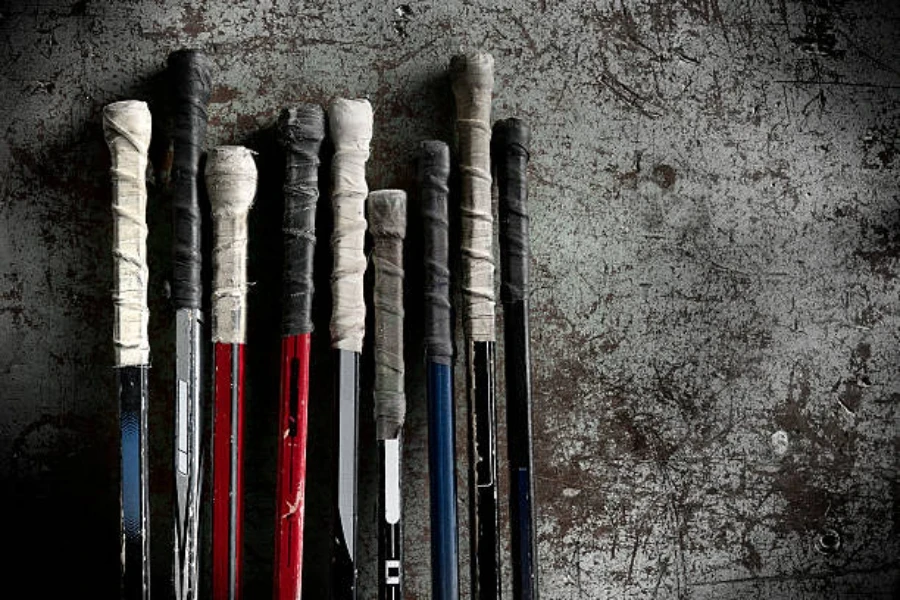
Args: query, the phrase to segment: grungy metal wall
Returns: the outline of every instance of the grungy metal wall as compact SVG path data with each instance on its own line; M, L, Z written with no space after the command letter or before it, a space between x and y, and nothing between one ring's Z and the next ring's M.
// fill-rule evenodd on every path
M215 65L209 143L245 143L258 150L263 182L251 229L251 332L247 424L247 598L265 598L271 588L279 278L280 160L270 132L278 110L288 103L367 94L377 111L369 187L413 186L411 151L421 138L453 139L453 106L445 67L458 48L485 48L496 57L495 118L517 115L532 122L533 346L541 588L544 599L768 599L895 598L900 591L900 486L898 480L900 377L900 3L890 0L693 0L308 2L206 0L163 2L7 2L0 11L0 463L4 493L5 586L24 585L32 598L60 591L115 598L118 563L118 436L111 349L110 193L99 111L109 101L135 96L161 108L160 74L168 52L186 45L207 50ZM165 151L156 141L151 191L153 562L156 597L168 597L171 436L171 310L165 298L169 211L157 177ZM405 457L408 599L430 596L425 416L422 389L415 233L411 234L408 360L411 405ZM307 592L323 593L330 461L327 381L314 382L309 512ZM373 597L374 462L363 454L361 597ZM319 237L318 349L327 347L327 237ZM465 464L465 406L459 406L460 467ZM465 479L461 474L462 549L467 549ZM370 397L365 395L363 434L371 437ZM328 358L317 358L313 374L327 372Z

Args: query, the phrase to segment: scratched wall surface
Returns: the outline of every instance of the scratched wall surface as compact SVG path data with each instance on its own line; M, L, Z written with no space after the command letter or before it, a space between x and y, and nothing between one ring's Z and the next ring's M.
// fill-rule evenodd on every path
M248 400L246 590L253 599L269 595L273 513L279 275L280 159L270 129L280 107L295 101L325 102L337 95L368 95L377 110L369 186L412 188L411 150L420 138L452 138L452 106L446 72L449 56L461 47L488 49L496 58L495 118L518 115L532 122L533 345L541 590L544 598L810 599L895 598L900 591L900 435L900 66L900 2L836 0L678 0L361 2L360 1L3 2L0 18L0 468L5 488L2 533L7 547L6 581L28 586L34 598L62 590L115 598L118 554L118 435L112 366L109 160L99 125L102 105L126 97L144 98L161 114L160 74L168 52L182 46L202 47L216 67L208 143L245 143L257 149L263 180L251 227L252 316ZM169 213L160 177L165 130L158 123L150 177L153 362L151 439L154 597L168 598L171 435L171 309L166 300ZM417 235L412 227L407 338L411 405L406 436L407 598L429 597L425 412L422 400ZM314 363L310 488L305 581L309 592L326 592L329 469L327 378L328 358L320 352ZM361 468L361 597L374 596L373 460L364 452ZM327 235L319 243L318 349L327 347ZM364 448L371 447L370 397L363 402ZM466 549L465 482L461 474L462 549ZM459 407L458 445L464 462L464 406Z

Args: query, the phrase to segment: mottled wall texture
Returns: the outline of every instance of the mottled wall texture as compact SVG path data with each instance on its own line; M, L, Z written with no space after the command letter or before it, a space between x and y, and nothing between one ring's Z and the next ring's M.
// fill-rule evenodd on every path
M4 587L24 585L17 597L50 597L52 592L115 598L118 566L118 429L112 362L109 157L101 135L100 108L127 96L148 100L157 116L165 113L160 77L168 52L186 45L207 50L215 64L208 144L243 143L256 149L263 181L251 222L251 318L247 410L246 597L266 598L271 586L280 270L281 160L271 128L281 106L300 101L326 102L337 95L369 96L376 118L369 186L413 188L412 149L421 138L453 139L453 105L446 71L450 55L461 48L484 48L496 57L495 118L517 115L532 122L533 348L541 590L546 599L894 599L900 591L900 434L900 2L855 0L452 0L394 3L324 0L55 2L7 1L0 12L0 456ZM166 298L171 216L161 177L167 130L157 123L149 178L153 365L151 432L154 585L159 599L168 597L170 539L172 310ZM410 225L407 356L411 405L406 436L407 599L430 596L425 410L422 396L420 223L413 210ZM319 249L306 582L312 598L325 593L332 423L327 348L329 211L323 203ZM375 566L371 395L363 400L361 597L372 598ZM467 549L464 405L459 405L461 548Z

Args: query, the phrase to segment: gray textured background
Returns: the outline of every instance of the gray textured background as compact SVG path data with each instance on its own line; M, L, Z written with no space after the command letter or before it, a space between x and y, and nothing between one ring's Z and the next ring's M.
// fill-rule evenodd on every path
M461 47L485 48L496 58L495 118L517 115L533 122L532 202L535 431L542 594L546 598L809 599L898 597L900 511L898 404L900 400L900 148L900 3L895 1L681 0L358 2L84 1L7 3L0 10L0 473L3 485L4 586L22 582L39 598L56 591L114 597L117 568L117 423L111 348L110 196L99 112L107 101L137 96L160 108L159 74L169 51L191 45L210 52L215 68L209 143L246 143L257 149L264 182L253 218L251 333L247 426L247 598L269 595L273 510L277 358L279 161L269 128L282 105L300 100L324 103L336 95L369 95L377 112L369 186L412 186L411 149L423 137L452 138L452 101L445 71L450 55ZM160 598L166 597L171 448L170 310L164 296L168 251L168 210L155 173L151 179L153 376L152 449L154 583ZM429 568L424 408L421 393L417 268L410 263L409 380L412 402L407 431L407 598L427 598ZM322 593L327 506L330 415L313 397L306 590ZM362 501L361 597L372 598L374 502ZM320 283L317 316L320 349L327 326L327 286ZM365 455L363 497L370 497L373 462ZM318 264L327 267L327 246L322 242ZM156 167L164 153L156 136ZM327 356L313 366L325 373Z

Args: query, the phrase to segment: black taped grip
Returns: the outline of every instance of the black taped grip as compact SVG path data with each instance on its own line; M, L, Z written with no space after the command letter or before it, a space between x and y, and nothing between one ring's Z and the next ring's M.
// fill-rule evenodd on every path
M449 364L452 355L451 320L449 290L450 286L448 261L449 241L448 212L448 181L450 170L450 155L448 145L440 141L425 141L420 144L418 160L418 180L421 196L424 232L425 276L424 280L425 298L425 341L427 358Z
M499 203L501 266L501 301L505 303L521 301L525 299L528 292L529 236L529 218L527 212L527 166L529 158L530 130L524 122L515 117L494 123L492 139L492 157L498 187Z
M207 126L207 109L211 88L210 60L200 51L187 49L174 52L168 56L168 73L172 96L173 130L173 159L170 179L172 192L173 218L173 258L172 299L176 308L200 308L202 299L201 280L201 249L202 223L199 205L198 178Z
M316 206L319 197L318 178L320 148L325 135L325 112L318 104L303 104L282 111L278 124L278 135L285 152L286 168L284 186L284 220L283 225L285 260L284 264L282 333L286 336L312 332L313 266L314 262Z

